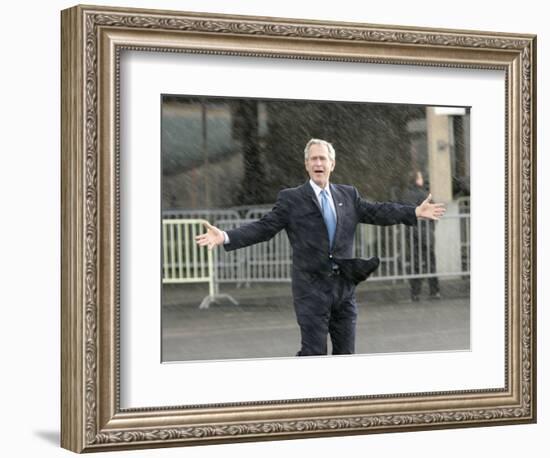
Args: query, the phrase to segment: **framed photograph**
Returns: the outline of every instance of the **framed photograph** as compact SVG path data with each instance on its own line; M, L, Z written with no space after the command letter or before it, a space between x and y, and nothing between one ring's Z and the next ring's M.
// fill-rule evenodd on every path
M298 233L281 229L272 238L234 250L214 250L211 254L193 246L193 239L210 223L224 231L242 226L250 228L271 218L275 197L281 189L299 188L309 177L300 147L297 154L295 145L305 145L311 137L329 137L338 152L337 166L331 172L330 183L353 183L362 196L417 206L431 193L435 199L445 201L447 215L440 221L419 220L413 226L367 224L353 227L353 246L349 256L366 259L377 256L381 263L368 282L361 282L354 287L357 319L354 354L470 350L470 211L469 135L470 129L470 108L362 102L231 97L164 94L162 98L161 132L162 282L162 362L290 357L301 351L298 298L293 293L294 254L302 242ZM323 227L318 209L307 199L305 207L296 212L296 219L306 218L316 227ZM446 154L437 154L436 142L450 143L449 133L454 134L453 149ZM346 245L346 238L339 232L335 249ZM307 258L315 257L315 249L307 249ZM325 281L320 271L311 280ZM346 208L343 200L338 202L337 212ZM422 295L422 281L427 284Z
M536 422L536 144L536 36L529 35L84 6L62 11L62 447L80 452Z

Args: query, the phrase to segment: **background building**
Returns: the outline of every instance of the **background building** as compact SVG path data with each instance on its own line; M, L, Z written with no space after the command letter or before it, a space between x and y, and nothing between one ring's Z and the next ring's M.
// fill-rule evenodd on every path
M303 148L310 138L323 138L334 144L337 156L337 166L332 177L332 182L353 184L369 200L399 201L407 185L411 170L420 170L431 186L435 199L448 203L457 197L469 195L469 108L448 109L408 105L337 102L173 96L164 95L162 107L162 209L186 209L223 208L271 204L280 189L299 185L308 178L304 168Z

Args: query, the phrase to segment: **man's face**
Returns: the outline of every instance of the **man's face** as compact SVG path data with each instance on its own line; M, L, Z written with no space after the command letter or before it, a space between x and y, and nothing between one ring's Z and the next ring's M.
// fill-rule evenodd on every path
M336 162L330 159L328 150L326 146L321 144L313 144L309 149L308 159L305 162L305 167L311 179L319 186L324 189L327 184L331 173L334 169Z

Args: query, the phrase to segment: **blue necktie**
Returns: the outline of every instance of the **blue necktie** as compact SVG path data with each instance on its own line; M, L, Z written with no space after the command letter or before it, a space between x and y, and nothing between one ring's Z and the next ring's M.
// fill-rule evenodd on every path
M336 227L336 219L333 211L329 203L328 194L326 190L321 190L321 208L323 216L327 229L329 238L329 242L330 248L332 248Z

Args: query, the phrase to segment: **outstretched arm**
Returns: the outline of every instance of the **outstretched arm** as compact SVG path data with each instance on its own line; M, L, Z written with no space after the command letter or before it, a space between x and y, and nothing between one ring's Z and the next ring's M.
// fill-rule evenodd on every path
M432 197L431 192L426 199L418 206L416 207L415 212L416 216L420 219L437 220L445 214L446 210L443 203L430 203Z
M414 206L391 202L370 202L365 199L361 198L357 190L353 188L355 195L355 206L359 215L359 220L361 223L385 226L400 224L413 225L417 223L417 218Z
M226 251L230 251L248 246L269 240L277 233L286 226L288 218L288 204L286 200L280 196L285 192L281 190L276 203L272 210L257 221L249 223L235 229L230 229L226 232L227 236L227 241L226 241L224 232L208 223L204 225L208 232L196 237L196 243L202 246L207 246L211 249L218 245L223 245Z
M442 203L431 203L431 194L418 206L393 203L380 203L376 202L372 203L361 198L356 190L356 206L359 210L360 218L360 222L370 224L380 225L384 226L398 224L415 225L418 219L438 220L447 211Z

